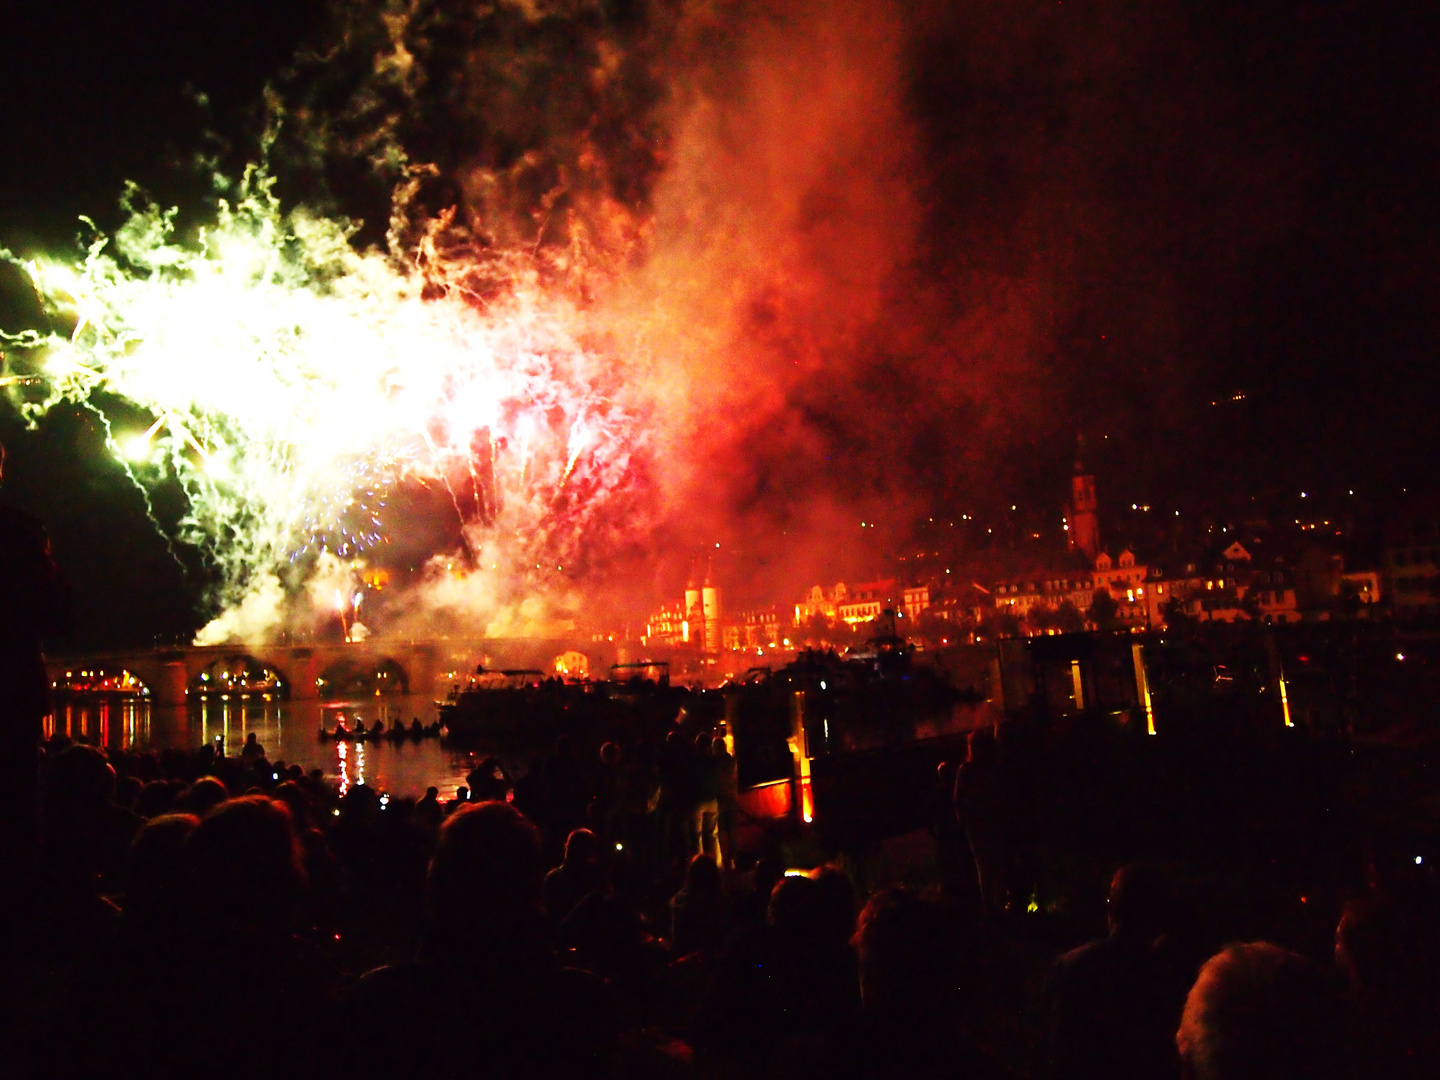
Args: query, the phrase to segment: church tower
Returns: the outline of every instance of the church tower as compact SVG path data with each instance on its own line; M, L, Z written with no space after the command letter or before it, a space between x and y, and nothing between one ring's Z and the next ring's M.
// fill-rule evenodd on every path
M1087 472L1083 462L1084 442L1083 436L1078 440L1077 453L1071 484L1071 498L1067 516L1069 548L1078 550L1093 562L1099 552L1097 505L1093 475Z
M703 635L704 615L702 605L701 591L696 580L695 563L692 558L689 577L685 588L684 611L684 640L688 642L701 642Z
M707 561L707 568L701 592L702 598L702 610L704 631L703 636L703 648L708 652L718 652L721 646L720 611L720 591L713 578L713 565Z

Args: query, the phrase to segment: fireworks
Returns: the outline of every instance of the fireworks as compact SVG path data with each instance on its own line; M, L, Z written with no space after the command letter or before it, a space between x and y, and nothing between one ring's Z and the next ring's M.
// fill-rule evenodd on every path
M175 476L190 496L181 537L208 550L225 573L221 601L234 608L273 586L276 574L296 586L322 556L334 556L349 568L386 537L385 506L397 483L416 481L446 489L468 549L464 559L524 589L540 568L566 564L609 494L624 486L639 432L632 407L618 396L614 359L586 346L584 313L564 296L545 291L519 256L488 261L413 259L353 248L346 224L298 211L284 214L263 173L253 169L192 244L178 238L173 213L131 203L130 219L113 237L96 236L77 265L39 258L24 264L53 325L67 329L9 335L12 395L31 419L63 401L101 410L101 397L120 398L147 412L153 422L127 430L108 418L109 446L138 484ZM482 303L474 287L481 272L491 280Z

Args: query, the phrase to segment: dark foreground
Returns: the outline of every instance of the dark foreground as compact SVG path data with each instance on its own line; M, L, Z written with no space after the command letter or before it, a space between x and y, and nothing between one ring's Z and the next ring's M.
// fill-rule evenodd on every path
M1153 792L1152 759L1105 753L1066 769L1074 754L1041 754L1005 732L972 736L968 761L940 771L926 828L903 835L829 843L804 829L770 831L751 851L735 851L734 763L700 730L656 742L560 743L514 778L497 761L482 762L455 800L389 798L362 784L341 793L318 772L213 751L114 754L52 740L42 755L42 841L32 866L9 876L4 926L4 1074L18 1076L358 1076L1035 1077L1415 1077L1440 1075L1440 914L1429 863L1375 834L1355 808L1314 806L1276 833L1287 770L1266 766L1267 744L1247 745L1244 760L1208 759L1185 799ZM1250 808L1188 827L1188 841L1166 844L1176 805ZM1307 798L1352 800L1376 779L1369 773L1333 787L1306 785ZM1087 782L1131 799L1098 816L1081 797ZM1131 820L1146 800L1171 808L1145 828ZM1328 743L1299 759L1335 760Z

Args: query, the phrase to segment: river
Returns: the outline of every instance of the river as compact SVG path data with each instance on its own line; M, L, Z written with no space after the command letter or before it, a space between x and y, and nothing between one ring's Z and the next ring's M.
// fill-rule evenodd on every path
M366 722L419 719L427 725L437 717L434 701L418 696L387 696L351 701L297 702L268 700L258 697L225 700L210 698L193 701L184 707L162 707L144 700L101 698L59 704L46 730L116 749L196 748L221 738L230 754L238 754L247 734L254 731L269 760L322 769L326 777L342 789L361 782L400 797L422 795L429 785L438 787L442 798L450 798L479 758L491 752L501 757L513 772L524 767L515 747L477 745L461 750L443 746L440 739L368 742L349 744L318 740L321 721L332 731L341 714L350 727L357 718Z

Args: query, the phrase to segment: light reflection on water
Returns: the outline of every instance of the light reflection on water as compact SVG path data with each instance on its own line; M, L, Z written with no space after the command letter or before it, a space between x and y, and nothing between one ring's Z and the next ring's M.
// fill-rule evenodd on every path
M342 702L299 702L212 698L169 709L143 700L106 698L61 703L46 724L46 734L57 732L112 748L195 748L222 738L228 754L239 755L248 732L254 732L270 760L319 769L344 792L359 782L398 796L421 796L429 785L438 786L442 798L449 798L482 753L446 749L438 739L344 743L318 740L321 722L332 731L342 714L348 728L358 719L372 727L376 720L408 722L417 716L424 725L436 719L435 705L431 700L411 695Z

